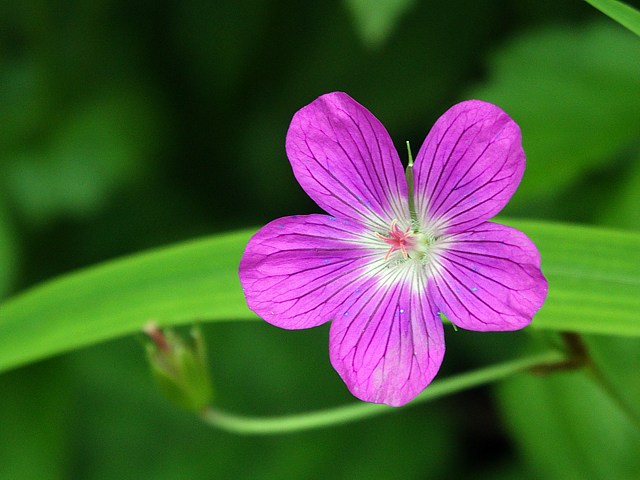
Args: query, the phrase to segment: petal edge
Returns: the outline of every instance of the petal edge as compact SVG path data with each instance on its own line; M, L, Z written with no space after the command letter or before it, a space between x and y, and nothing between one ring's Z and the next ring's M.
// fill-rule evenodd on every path
M323 95L298 111L294 116L287 133L286 150L296 178L304 190L319 206L332 215L367 224L375 228L384 228L395 218L408 218L407 187L402 165L389 134L379 120L364 107L341 91Z
M424 293L413 290L409 282L401 282L391 286L372 281L361 289L361 294L350 300L338 314L330 328L330 355L332 364L343 379L353 395L364 401L386 404L392 406L402 406L416 397L432 380L440 368L445 352L443 327L437 312Z
M540 256L536 247L524 233L510 227L489 222L485 222L469 231L453 235L448 240L438 258L438 273L429 283L429 293L439 308L451 322L464 329L479 331L507 331L520 329L528 325L545 300L549 288L540 268Z
M361 225L325 215L306 215L280 218L271 222L258 231L249 241L239 265L239 277L249 308L269 323L285 329L300 329L313 327L331 320L335 311L352 290L352 284L364 274L367 265L373 261L379 261L380 251L366 249L368 238Z
M521 180L525 167L525 157L521 142L521 133L517 124L503 111L495 105L477 100L469 100L453 106L439 118L427 136L416 158L414 170L415 174L415 204L419 217L428 225L432 225L437 234L450 234L460 232L479 224L496 215L506 204L512 196Z

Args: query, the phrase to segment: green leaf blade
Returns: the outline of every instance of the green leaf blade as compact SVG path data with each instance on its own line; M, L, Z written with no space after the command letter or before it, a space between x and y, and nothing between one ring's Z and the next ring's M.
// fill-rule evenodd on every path
M244 247L252 232L243 231L191 242L113 261L52 280L11 299L0 306L0 371L31 361L139 331L148 320L155 320L161 325L178 325L199 320L250 319L255 317L246 306L237 275L237 267Z
M528 222L507 222L528 234L538 247L542 258L542 269L549 282L549 293L545 304L534 318L532 327L549 330L632 336L640 336L640 319L637 314L640 309L640 234L599 228L527 221Z
M99 342L138 332L147 321L154 320L163 326L183 324L196 321L249 320L258 318L247 308L237 274L237 268L244 248L253 230L225 234L140 254L87 269L47 282L0 304L0 371ZM504 221L526 233L538 245L542 258L542 268L549 281L549 293L546 303L534 318L531 328L536 329L640 337L640 234L592 227L585 227L534 221Z
M634 8L622 2L615 0L585 0L590 4L597 9L634 33L640 36L640 12Z

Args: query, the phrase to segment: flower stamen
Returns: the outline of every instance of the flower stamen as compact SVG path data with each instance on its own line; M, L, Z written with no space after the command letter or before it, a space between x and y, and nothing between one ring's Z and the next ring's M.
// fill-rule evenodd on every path
M414 247L415 243L412 234L410 225L404 231L399 228L397 224L397 220L394 219L391 223L389 232L388 232L387 236L377 233L375 233L378 238L391 246L383 259L386 261L394 251L399 250L405 260L408 258L408 248Z

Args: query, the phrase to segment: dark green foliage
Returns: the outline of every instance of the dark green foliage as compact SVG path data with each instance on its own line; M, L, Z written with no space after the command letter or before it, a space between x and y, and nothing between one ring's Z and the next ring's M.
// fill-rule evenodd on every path
M179 240L264 223L279 215L314 212L316 207L295 182L284 152L284 137L293 112L323 93L342 89L372 110L386 124L402 155L409 139L415 155L431 124L452 103L471 96L498 103L522 125L529 166L509 214L638 229L640 136L640 40L588 5L577 2L509 2L458 0L448 2L384 1L387 15L366 14L360 1L298 2L291 0L187 0L180 2L27 0L0 3L0 296L5 297L40 281L106 259ZM333 429L273 438L236 437L210 429L162 399L153 386L140 345L128 338L15 370L0 376L0 479L91 479L456 478L625 478L626 471L637 472L638 435L610 396L581 373L515 380L496 391L475 391L379 418ZM218 403L231 411L278 415L353 401L328 362L325 328L285 335L265 324L205 325ZM638 414L638 340L589 337L586 342L609 387ZM527 331L513 337L447 331L449 353L442 375L520 354L532 341Z

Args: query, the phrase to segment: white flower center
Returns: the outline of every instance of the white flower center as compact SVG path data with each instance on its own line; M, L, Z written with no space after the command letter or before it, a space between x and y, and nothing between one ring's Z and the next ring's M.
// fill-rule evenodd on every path
M428 264L432 250L437 246L438 238L418 226L408 226L404 230L398 227L398 220L393 220L386 235L376 232L376 237L385 243L390 246L383 260L397 264L404 263L408 261L413 261L422 264Z

